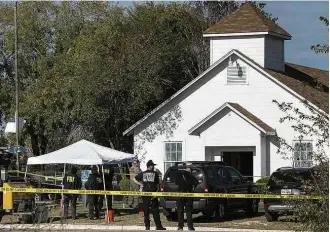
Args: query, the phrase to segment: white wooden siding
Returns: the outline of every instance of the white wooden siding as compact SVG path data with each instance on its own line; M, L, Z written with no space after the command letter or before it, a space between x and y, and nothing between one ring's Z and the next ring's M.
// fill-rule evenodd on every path
M254 158L254 164L259 166L253 171L256 176L261 174L261 138L253 144L246 133L250 134L251 126L246 124L241 125L242 121L238 122L233 121L219 122L212 130L231 134L231 136L225 137L221 134L214 134L218 138L210 137L194 136L188 134L188 130L226 102L231 102L238 103L270 126L277 130L278 134L283 137L288 141L292 141L295 137L295 133L288 122L280 124L279 119L285 115L272 101L275 99L280 102L291 102L297 106L301 106L301 110L305 113L305 109L299 100L251 67L249 67L249 85L226 85L227 67L229 63L225 61L217 67L203 78L211 79L199 87L196 83L195 91L185 97L179 104L182 114L182 119L178 127L171 138L172 141L185 141L185 154L186 160L205 160L205 145L221 146L225 144L240 146L255 146L256 150L256 154ZM159 169L163 172L162 166L164 154L164 142L169 140L163 135L159 135L152 141L145 143L146 156L145 160L152 159L159 164ZM283 159L280 154L277 154L277 147L271 143L270 148L270 173L278 168L284 166L290 166L291 161ZM238 60L237 62L242 66L248 66L245 62ZM152 115L150 120L157 120ZM258 136L257 132L252 136ZM243 145L243 137L246 142ZM154 124L150 124L149 129ZM214 72L214 76L210 75Z
M231 66L227 67L227 84L247 84L247 67L242 67Z
M211 65L233 49L237 49L244 54L249 57L262 66L264 66L264 50L265 46L264 41L264 35L259 35L257 36L221 37L210 38L210 54L211 52L210 59L211 57L210 63Z
M280 38L272 36L267 35L265 38L265 68L281 71L284 71L284 40Z

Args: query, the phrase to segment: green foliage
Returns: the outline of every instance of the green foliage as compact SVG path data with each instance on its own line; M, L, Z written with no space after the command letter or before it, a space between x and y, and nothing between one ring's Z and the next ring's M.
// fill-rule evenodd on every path
M294 106L290 103L273 101L278 105L280 110L284 112L286 116L280 119L280 122L288 121L292 123L292 129L300 135L299 140L302 141L306 138L313 138L313 151L308 155L312 157L313 163L317 165L312 173L313 180L309 181L304 181L301 191L308 195L316 195L324 197L320 200L295 200L289 201L293 208L295 214L303 224L305 230L317 232L329 231L329 157L329 119L328 115L315 109L307 101L303 102L305 106L304 110ZM281 145L279 152L286 158L290 158L294 152L294 147L282 138L278 138ZM321 45L319 44L311 46L311 49L318 53L329 54L329 49L328 44ZM320 19L328 28L329 23L327 18L321 16ZM323 85L320 81L316 79L317 84L316 89ZM323 91L322 87L319 91Z
M316 45L312 45L311 48L316 54L322 53L324 54L328 54L329 52L329 44L325 44L321 45L322 44L318 44ZM319 18L321 22L323 22L326 26L327 27L329 26L329 22L327 18L322 16Z
M295 214L304 224L306 230L311 231L318 232L329 231L329 194L329 163L325 162L318 166L313 174L313 181L305 181L302 190L309 195L320 195L325 198L315 201L306 201L308 200L300 201L292 201L290 202L293 206Z
M36 156L54 150L84 138L116 149L132 152L131 138L122 136L122 132L206 69L209 65L209 43L203 39L203 31L209 27L211 22L223 18L239 7L238 2L225 2L200 4L184 3L155 4L151 3L139 4L131 8L118 7L104 2L19 2L18 7L18 51L20 114L27 121L22 139ZM14 48L13 4L0 3L0 54L5 54L0 57L0 117L4 115L8 117L14 114L14 86L12 66L13 46ZM168 116L159 121L158 127L175 128L182 112L176 107ZM146 134L146 140L154 138L155 133ZM162 133L171 134L166 128ZM165 122L174 119L170 124Z
M120 184L120 190L125 191L129 191L130 189L130 179L123 179L121 180L119 186Z
M268 183L269 179L269 177L264 177L256 181L257 185L258 183L258 189L260 193L261 194L266 194L267 192L266 184Z
M307 231L313 231L318 232L329 231L329 203L328 199L329 193L329 155L328 151L329 145L329 120L328 115L318 111L307 102L304 101L305 109L293 106L292 103L280 103L274 101L287 116L281 118L281 122L287 121L291 122L292 129L299 135L299 140L304 142L304 139L313 138L313 151L307 155L313 158L313 163L317 165L313 174L313 179L303 184L301 191L309 195L323 196L323 199L314 201L303 200L303 201L294 200L290 201L296 216L302 221L304 226ZM292 155L295 150L291 143L289 143L282 138L278 138L280 145L279 153L288 159L293 159Z
M8 143L9 145L8 141L3 132L0 131L0 147L8 147Z

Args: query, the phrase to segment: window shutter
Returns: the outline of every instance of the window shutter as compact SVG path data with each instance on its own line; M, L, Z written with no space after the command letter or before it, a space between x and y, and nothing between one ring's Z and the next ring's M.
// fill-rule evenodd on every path
M227 84L247 84L247 69L246 67L242 67L230 66L228 67L227 68Z

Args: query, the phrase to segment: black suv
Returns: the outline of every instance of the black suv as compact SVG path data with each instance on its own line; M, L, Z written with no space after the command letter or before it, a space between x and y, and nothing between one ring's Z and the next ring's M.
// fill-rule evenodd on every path
M312 180L312 174L313 168L300 168L286 167L282 167L273 172L267 184L267 193L271 194L280 195L285 195L289 194L298 195L302 194L301 189L302 184L306 181ZM293 213L292 207L289 205L288 201L280 199L264 199L264 203L265 215L267 221L274 221L278 220L279 216L284 215L292 215Z
M193 192L200 193L238 193L242 194L253 193L253 194L258 193L258 188L254 183L250 182L240 174L237 170L230 166L226 166L223 162L213 162L203 161L197 162L195 161L189 162L182 163L176 163L175 166L169 168L165 174L163 180L161 191L166 192L178 192L178 187L175 183L176 176L178 175L178 172L184 169L188 163L191 167L192 173L197 179L200 182ZM245 210L248 215L251 216L257 214L260 199L246 199L224 198L194 198L193 203L193 213L199 213L201 212L214 220L221 220L225 218L227 211ZM171 197L165 197L160 199L160 204L163 208L163 212L169 221L177 220L176 203L177 198Z

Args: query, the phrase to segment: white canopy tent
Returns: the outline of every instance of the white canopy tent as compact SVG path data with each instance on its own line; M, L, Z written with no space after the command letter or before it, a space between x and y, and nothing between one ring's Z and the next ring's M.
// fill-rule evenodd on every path
M58 150L41 156L33 157L28 158L25 175L26 176L28 166L31 165L56 164L64 164L63 178L65 174L66 164L85 165L101 165L103 178L104 190L106 190L105 185L103 166L105 164L118 164L132 162L135 156L132 154L122 152L109 148L95 144L86 140L82 140L80 141ZM106 206L108 211L107 199L105 200ZM106 199L106 193L104 198Z
M85 140L82 140L73 144L58 150L41 156L34 157L30 157L27 162L27 165L50 164L65 164L88 165L116 164L132 162L135 156L132 154L122 152L109 148L101 146Z

